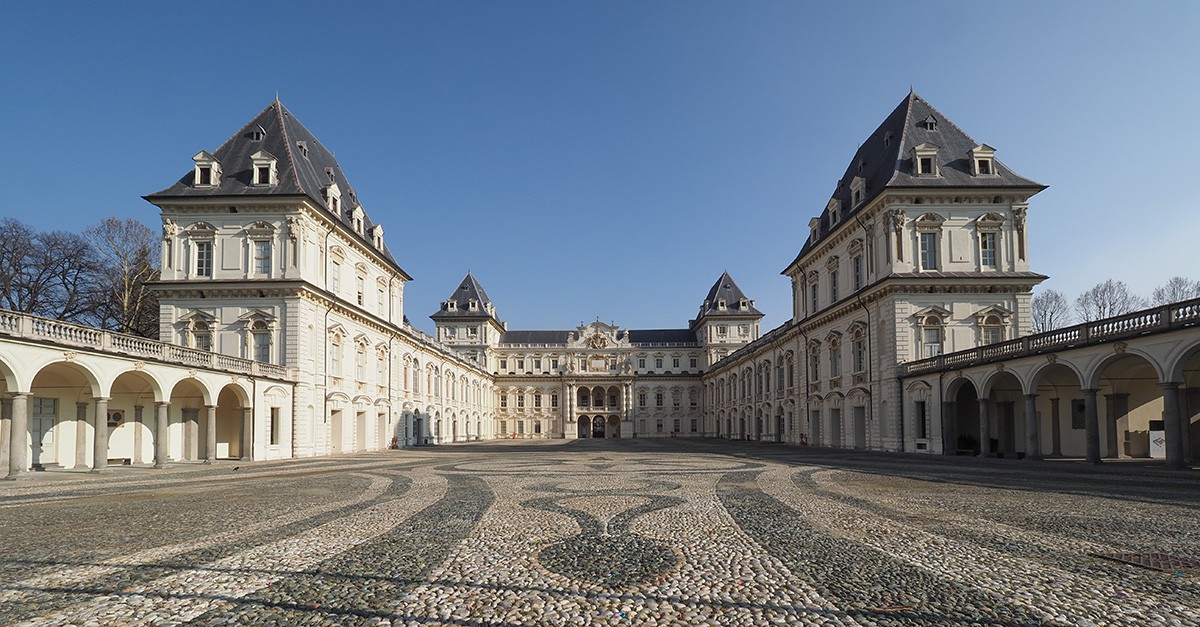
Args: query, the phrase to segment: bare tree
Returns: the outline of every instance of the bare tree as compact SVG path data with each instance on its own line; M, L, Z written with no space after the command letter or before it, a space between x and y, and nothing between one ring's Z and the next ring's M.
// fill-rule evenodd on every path
M9 309L56 319L93 325L98 321L94 315L96 287L99 266L91 248L80 235L63 231L39 233L16 220L9 218L0 222L0 305Z
M1200 297L1200 282L1187 279L1183 277L1175 276L1163 285L1154 290L1151 297L1151 305L1163 305Z
M1032 320L1034 333L1042 333L1066 326L1071 320L1071 314L1069 302L1063 294L1055 290L1045 290L1033 296L1031 300Z
M1131 312L1148 306L1145 299L1133 293L1124 282L1111 279L1096 285L1079 296L1075 302L1076 312L1080 319L1088 322Z
M159 246L155 231L135 220L108 218L84 233L104 272L98 279L99 297L96 302L96 313L102 326L116 331L151 337L158 336L158 303L156 295L149 289L148 283L159 277L158 262Z

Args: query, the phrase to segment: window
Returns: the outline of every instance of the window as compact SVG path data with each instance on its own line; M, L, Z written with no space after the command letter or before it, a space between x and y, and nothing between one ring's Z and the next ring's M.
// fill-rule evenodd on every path
M645 392L638 392L638 406L644 408L647 404L647 396Z
M534 370L540 372L542 369L542 361L540 358L534 360Z
M507 369L507 360L505 359L500 359L499 362L499 370L503 371Z
M478 327L467 327L467 336L470 338L478 338Z
M811 300L811 311L816 312L818 308L818 300L819 298L817 281L813 281L810 286Z
M526 397L525 393L517 393L516 396L517 406L518 410L523 410L526 405Z
M197 169L196 186L212 186L212 167L206 165L204 166L199 166Z
M509 394L505 393L500 395L500 408L505 410L508 406L508 395Z
M830 371L830 377L841 377L841 351L840 344L831 342L829 355Z
M727 326L723 325L719 325L717 328L717 337L726 337L728 334L728 330Z
M518 359L516 362L516 368L518 372L523 372L525 369L525 359Z
M256 331L252 333L253 345L253 350L254 360L263 363L270 363L270 336L268 332L264 331Z
M639 358L638 361L638 368L641 369L645 369L646 365L646 362L645 358Z
M656 432L659 433L663 433L663 420L659 418L656 422Z
M377 309L379 314L382 315L385 313L385 293L383 288L377 288Z
M991 161L984 159L979 159L975 161L978 174L983 175L987 175L991 174Z
M550 405L552 409L557 409L559 405L559 397L557 393L552 393L550 399Z
M446 337L451 339L456 338L457 334L457 330L454 326L445 328L445 333Z
M661 358L655 358L655 368L658 369L662 369L663 367L663 359Z
M656 393L655 397L656 403L656 407L664 407L664 395L661 391Z
M365 279L361 276L356 276L356 303L361 306L365 304Z
M926 270L938 270L937 241L937 232L919 232L920 254L920 259L921 269Z
M366 366L366 357L365 348L360 346L356 352L356 380L361 381L366 381L366 374L365 370Z
M331 265L330 278L330 284L331 290L335 293L339 292L340 286L341 264L339 261L334 260Z
M997 234L993 232L980 233L980 254L982 266L988 268L997 268L996 246Z
M559 361L557 358L551 360L551 370L552 370L556 371L559 367Z
M937 318L932 316L926 319L926 325L922 330L922 335L923 353L924 357L934 357L942 354L942 329Z
M218 184L221 174L220 164L212 155L205 151L202 151L193 157L195 164L193 183L195 187L212 187Z
M864 278L863 273L863 259L862 255L855 255L852 260L852 266L854 286L855 291L860 290L863 286L863 282Z
M543 397L541 392L534 393L534 409L541 409L543 404Z
M673 432L676 433L680 432L680 419L676 418L672 421Z
M698 432L698 420L694 418L690 420L690 432L694 433Z
M989 315L984 318L982 326L982 339L984 344L992 344L997 343L1003 340L1003 326L1000 317L995 315Z
M916 435L916 439L928 439L927 411L926 401L917 401L915 409Z
M838 301L839 297L838 286L838 269L833 269L829 272L831 303Z
M726 302L724 299L719 299L717 303L717 308L722 311L726 310L727 307Z
M385 353L381 352L377 354L376 364L377 382L379 386L387 385L387 375L388 375L386 358Z
M857 331L854 337L852 346L853 356L853 364L855 372L864 372L866 369L866 356L865 339L861 331Z
M280 441L280 407L270 407L270 422L269 429L270 445L275 446L279 445Z
M196 251L195 266L196 275L199 276L211 277L213 273L213 242L209 241L202 241L195 244Z
M814 346L810 349L809 364L810 376L813 381L819 380L820 376L819 369L819 347Z
M672 393L672 407L678 409L681 405L681 399L682 395L680 391L677 390Z
M508 430L507 421L503 420L501 420L499 424L500 426L500 433L503 435L508 433Z
M196 322L193 326L192 337L193 347L200 350L212 352L212 335L208 322Z
M743 324L739 326L739 333L741 336L745 336L749 335L750 329L749 324Z
M690 368L694 369L698 367L698 362L697 358L693 357L689 359L689 368Z
M921 157L918 161L919 165L918 174L930 174L933 170L933 159L930 157Z
M671 366L675 369L681 368L680 367L680 358L676 357L672 359L673 366Z
M337 376L341 376L342 372L342 347L339 340L335 338L329 346L330 356L330 370L332 375Z
M271 270L271 242L266 240L256 240L254 243L254 262L255 272L262 275L268 275Z

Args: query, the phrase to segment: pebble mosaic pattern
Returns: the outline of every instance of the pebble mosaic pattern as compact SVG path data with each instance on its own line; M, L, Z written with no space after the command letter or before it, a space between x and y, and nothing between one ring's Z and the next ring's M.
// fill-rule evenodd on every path
M1033 463L868 454L732 442L684 440L593 440L564 443L496 442L289 462L176 466L162 471L126 469L103 475L43 473L29 481L0 485L0 625L775 625L1200 625L1200 571L1162 572L1095 557L1098 553L1153 552L1200 560L1200 482L1195 473L1136 466L1097 469L1064 462Z

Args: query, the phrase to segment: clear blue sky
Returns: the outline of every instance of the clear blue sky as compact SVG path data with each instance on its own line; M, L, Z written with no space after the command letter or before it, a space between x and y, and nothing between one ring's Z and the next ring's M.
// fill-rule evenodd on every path
M0 212L42 228L80 229L110 215L131 216L157 227L157 212L139 196L164 188L188 170L196 151L215 148L273 99L276 94L336 155L369 213L386 227L389 244L410 275L406 313L421 327L469 268L477 274L512 328L566 328L597 317L631 328L683 327L721 271L727 269L776 326L790 315L789 284L778 273L794 256L856 148L912 87L1018 172L1051 186L1030 205L1032 267L1070 297L1106 278L1118 278L1145 294L1174 274L1200 278L1194 261L1200 214L1193 194L1200 109L1200 2L1069 2L939 3L787 2L299 2L202 2L189 3L7 2L0 9Z

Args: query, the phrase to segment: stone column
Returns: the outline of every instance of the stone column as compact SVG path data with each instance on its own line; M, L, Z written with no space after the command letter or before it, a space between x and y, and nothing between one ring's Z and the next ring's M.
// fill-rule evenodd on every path
M1026 448L1024 460L1037 461L1042 459L1041 446L1040 421L1036 409L1037 394L1026 394L1025 399Z
M11 397L5 396L0 396L0 469L7 473L9 462L10 447L11 425Z
M215 460L216 446L216 405L209 405L205 407L206 413L205 433L206 437L205 452L205 458L204 463L210 464Z
M990 426L989 407L990 403L989 399L984 398L978 400L979 412L979 432L980 450L979 457L987 457L991 454L990 449L991 431Z
M29 473L27 466L29 448L27 442L29 430L29 409L28 404L30 393L13 393L11 401L11 428L8 440L9 446L9 473L6 479L15 480L27 478Z
M103 472L107 469L108 445L109 436L108 429L108 398L95 398L95 407L93 443L93 462L91 472L96 473Z
M168 414L169 403L165 402L158 402L156 405L156 426L154 436L155 451L154 468L160 469L165 468L169 449L168 444L169 431Z
M1160 384L1163 390L1163 415L1166 444L1166 462L1169 467L1176 468L1186 468L1183 429L1183 422L1180 410L1179 393L1179 383L1169 382Z
M143 435L144 421L143 413L145 407L141 405L134 405L134 423L133 440L134 446L133 453L132 464L139 465L144 462L142 452L144 433Z
M252 452L253 440L253 408L243 408L242 414L241 460L248 461L253 458ZM356 413L355 421L359 420Z
M1086 460L1090 463L1097 464L1101 463L1099 433L1099 423L1097 407L1097 389L1083 389L1085 405L1086 443L1087 447Z
M954 401L944 401L942 405L941 418L942 424L943 454L950 455L955 455L957 452L957 428L956 405Z
M1061 457L1062 453L1061 448L1061 428L1060 405L1060 399L1051 397L1050 402L1051 413L1052 441L1052 450L1051 455L1057 457Z
M74 469L86 469L87 419L87 411L88 403L76 403L77 412L76 420L75 464Z

